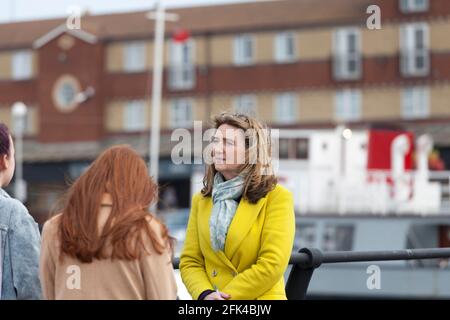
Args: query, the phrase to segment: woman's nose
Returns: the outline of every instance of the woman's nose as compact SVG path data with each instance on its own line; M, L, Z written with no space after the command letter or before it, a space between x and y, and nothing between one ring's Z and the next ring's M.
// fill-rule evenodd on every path
M224 144L219 142L215 144L213 149L216 155L218 154L222 154L226 152L225 151Z
M225 152L223 147L218 147L214 149L214 155L217 156L222 156L226 153Z

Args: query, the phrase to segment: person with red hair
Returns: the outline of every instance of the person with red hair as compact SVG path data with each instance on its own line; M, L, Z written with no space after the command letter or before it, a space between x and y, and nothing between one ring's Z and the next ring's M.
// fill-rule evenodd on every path
M76 181L70 188L62 204L62 210L44 224L42 236L42 247L40 271L44 299L75 299L80 300L103 299L114 300L118 299L135 300L151 299L156 300L177 299L177 291L172 262L173 238L169 236L167 227L149 212L149 208L157 199L157 186L149 176L145 162L134 150L126 146L115 146L104 151Z

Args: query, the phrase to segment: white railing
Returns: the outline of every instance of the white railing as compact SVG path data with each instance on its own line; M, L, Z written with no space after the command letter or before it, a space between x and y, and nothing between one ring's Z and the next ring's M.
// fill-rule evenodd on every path
M294 191L294 196L298 200L296 204L297 212L301 214L317 213L334 214L372 214L385 215L389 214L400 215L410 214L425 215L435 215L450 214L450 171L430 171L426 180L414 170L399 177L394 177L390 171L374 170L351 176L337 177L333 176L333 172L325 172L321 169L320 172L304 171L300 178L303 182Z

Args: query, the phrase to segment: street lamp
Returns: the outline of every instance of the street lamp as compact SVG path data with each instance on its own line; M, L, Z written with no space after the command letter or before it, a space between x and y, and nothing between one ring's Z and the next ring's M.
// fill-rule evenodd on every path
M162 87L163 65L164 31L165 21L176 21L179 15L166 13L162 1L158 1L156 7L156 12L151 12L146 16L150 19L155 19L154 44L153 70L152 93L152 107L151 130L149 149L149 158L150 174L156 183L158 183L158 169L160 138L160 119L161 105ZM155 205L150 209L154 212L157 210Z
M22 102L15 102L12 108L13 127L15 140L16 160L16 170L15 177L14 192L15 198L22 202L25 202L27 197L27 190L25 181L23 179L23 135L25 130L25 126L27 111L26 105Z

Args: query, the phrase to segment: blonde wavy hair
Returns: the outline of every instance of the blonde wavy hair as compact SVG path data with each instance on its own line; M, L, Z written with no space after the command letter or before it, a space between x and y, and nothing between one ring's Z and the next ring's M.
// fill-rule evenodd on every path
M243 194L243 198L248 200L251 203L255 203L262 198L275 187L277 183L277 179L274 174L271 159L271 143L270 130L259 121L244 114L234 114L225 112L218 115L213 118L213 128L218 129L222 124L227 124L244 131L245 135L245 164L243 164L240 171L245 178ZM217 171L213 164L207 164L201 192L203 196L207 197L212 195L214 177Z

